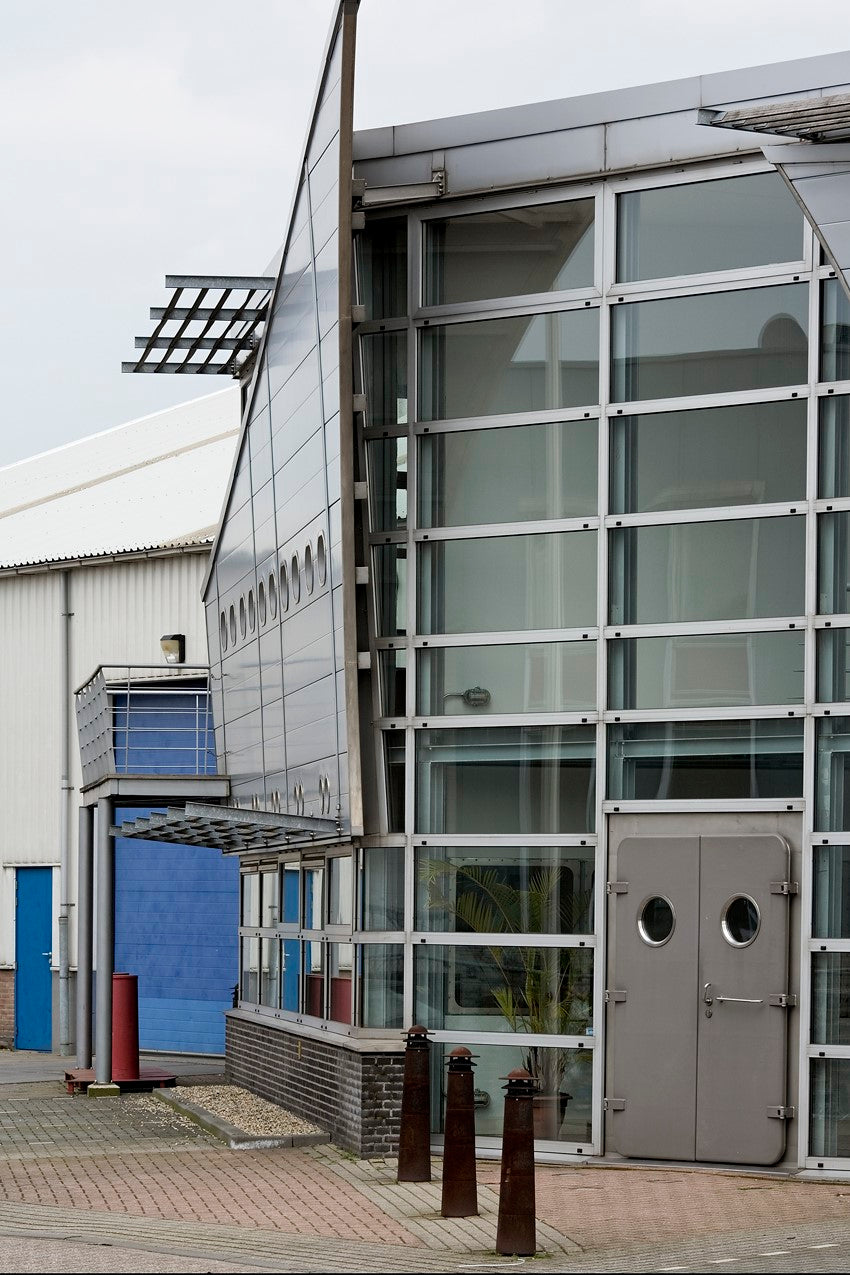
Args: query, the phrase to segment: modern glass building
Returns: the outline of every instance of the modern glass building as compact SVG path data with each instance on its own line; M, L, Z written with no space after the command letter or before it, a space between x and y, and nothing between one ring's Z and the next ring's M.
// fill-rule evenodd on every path
M241 445L205 588L219 766L232 785L217 844L242 853L241 996L227 1023L232 1077L324 1119L340 1140L366 1152L390 1146L396 1128L401 1030L416 1021L432 1033L434 1134L440 1134L444 1054L461 1042L476 1053L477 1130L484 1144L501 1133L502 1076L522 1064L539 1079L538 1148L551 1152L833 1169L850 1165L850 791L843 762L850 748L850 308L844 275L850 178L841 175L850 54L355 135L350 127L356 4L345 0L332 35L267 328L246 406ZM805 182L833 193L828 217Z

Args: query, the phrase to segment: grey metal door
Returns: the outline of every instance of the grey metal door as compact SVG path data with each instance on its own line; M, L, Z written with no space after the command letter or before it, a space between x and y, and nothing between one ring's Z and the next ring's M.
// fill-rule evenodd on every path
M612 1148L627 1156L756 1164L773 1164L784 1154L787 1048L788 900L789 846L781 835L769 833L731 836L625 837L616 849L617 879L609 884L613 958L607 987L611 1061L606 1090Z

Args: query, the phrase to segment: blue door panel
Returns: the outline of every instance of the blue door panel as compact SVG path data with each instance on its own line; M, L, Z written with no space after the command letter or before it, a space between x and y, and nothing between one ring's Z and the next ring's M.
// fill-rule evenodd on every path
M17 1049L50 1051L52 1031L52 982L50 953L52 942L52 867L38 868L20 868L16 870L15 1043Z

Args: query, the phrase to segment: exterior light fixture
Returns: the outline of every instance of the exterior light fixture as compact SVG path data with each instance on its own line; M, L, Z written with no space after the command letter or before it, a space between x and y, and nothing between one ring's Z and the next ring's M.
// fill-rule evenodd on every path
M185 635L181 634L162 635L160 642L161 649L167 664L181 664L185 662Z

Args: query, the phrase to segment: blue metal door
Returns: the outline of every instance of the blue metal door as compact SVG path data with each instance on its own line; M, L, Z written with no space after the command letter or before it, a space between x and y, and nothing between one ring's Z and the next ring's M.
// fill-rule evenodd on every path
M17 1049L50 1051L52 1030L52 987L51 964L52 924L52 867L20 868L16 870L15 1045Z

